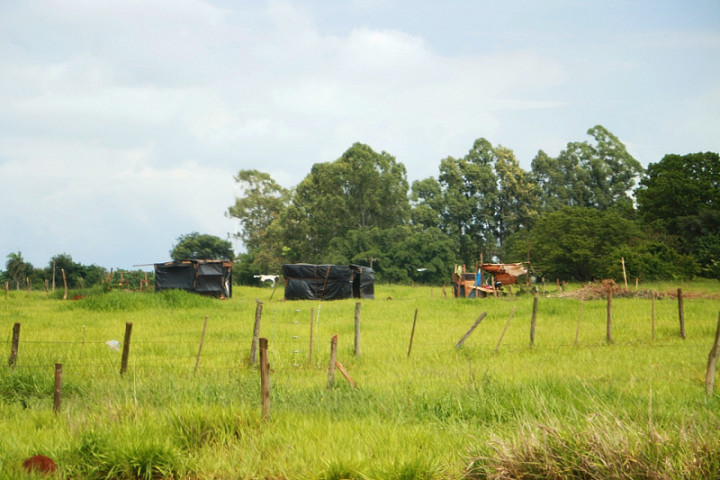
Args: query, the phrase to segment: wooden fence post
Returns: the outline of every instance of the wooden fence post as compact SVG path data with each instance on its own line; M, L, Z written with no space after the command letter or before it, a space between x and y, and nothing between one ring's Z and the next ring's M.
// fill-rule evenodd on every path
M54 394L54 413L56 414L59 412L61 404L62 384L62 364L56 362L55 367L55 371Z
M720 353L720 313L718 316L718 321L714 343L709 355L705 381L706 385L706 392L708 396L712 396L713 392L714 379L717 361Z
M487 313L483 312L474 323L470 328L457 343L455 346L456 350L462 347L465 341L479 324L485 317Z
M9 361L9 367L13 369L16 365L19 346L20 330L21 323L15 322L13 326L12 340Z
M5 296L6 300L8 298L9 284L10 283L6 281L4 284Z
M608 344L613 343L612 330L612 288L608 289L607 306L607 327L606 340Z
M129 354L130 342L132 330L133 322L127 322L125 332L123 346L123 350L122 354L121 363L120 375L122 376L127 371L127 367Z
M505 326L503 331L499 339L495 350L494 353L496 355L499 349L499 347L509 326L511 320L515 312L516 308L515 306L514 306L508 319Z
M63 280L64 288L64 293L63 300L67 300L68 292L67 282L66 275L64 269L61 268L61 272Z
M45 279L44 282L46 294L46 299L50 298L49 297L49 284L47 279Z
M270 369L268 355L268 338L259 338L260 352L260 361L261 385L262 420L268 420L270 416Z
M409 357L410 355L413 343L416 325L417 318L418 314L418 310L416 307L415 311L411 334L407 356Z
M31 285L29 277L26 277L26 290L28 294L30 293L31 289Z
M355 323L354 351L355 356L358 357L360 356L361 345L360 332L360 318L361 302L356 302L355 309L355 313L354 317Z
M338 337L336 333L331 339L331 350L329 366L328 373L328 377L327 388L330 389L334 386L334 372L336 367L337 357L337 345Z
M309 346L309 353L308 366L312 365L313 359L313 351L314 345L313 347L314 327L314 310L311 306L310 311L310 323Z
M263 303L256 299L256 307L255 318L252 341L251 345L250 360L251 364L255 364L257 359L257 351L260 328L262 312Z
M577 324L575 338L574 342L574 346L577 347L578 344L579 330L582 316L584 303L583 299L581 299L580 302L580 309L579 311Z
M195 365L194 371L194 375L196 375L198 370L199 362L203 345L206 332L206 329L208 321L208 316L206 315L205 317L204 324L201 336L201 339Z
M680 330L680 335L682 339L686 339L685 330L685 324L684 313L683 298L682 289L678 287L677 291L678 307L679 320Z
M535 293L533 299L533 304L531 320L530 337L530 347L534 346L535 340L536 319L537 315L538 305L538 295L539 294Z

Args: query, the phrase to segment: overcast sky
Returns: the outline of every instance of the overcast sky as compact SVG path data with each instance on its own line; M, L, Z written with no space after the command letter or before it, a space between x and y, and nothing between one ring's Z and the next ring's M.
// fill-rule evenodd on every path
M228 238L237 225L224 215L236 192L233 177L241 168L265 171L287 188L297 184L315 163L335 160L356 141L389 153L406 166L410 181L437 175L441 158L463 156L480 136L512 149L525 170L539 149L555 156L568 142L587 140L586 130L599 123L614 133L643 165L659 161L665 153L720 152L720 0L527 0L523 1L323 0L282 1L188 0L0 0L0 269L9 253L19 251L36 267L46 266L53 255L68 252L76 262L119 268L165 261L178 236L195 231Z

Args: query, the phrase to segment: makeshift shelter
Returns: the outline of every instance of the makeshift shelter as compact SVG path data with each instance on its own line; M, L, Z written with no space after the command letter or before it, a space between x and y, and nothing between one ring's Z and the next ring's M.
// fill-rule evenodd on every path
M325 265L303 264L287 264L282 266L285 280L285 300L305 299L314 300L326 300L354 298L374 299L374 272L371 268L355 265Z
M232 261L204 260L185 260L187 261L170 262L154 264L155 276L155 291L170 289L179 289L220 298L230 298L232 294Z
M527 268L523 263L501 264L496 264L482 263L476 272L466 270L465 265L455 265L452 276L453 286L453 292L455 297L475 298L490 295L496 295L498 290L504 285L512 285L517 283L517 277L529 273Z

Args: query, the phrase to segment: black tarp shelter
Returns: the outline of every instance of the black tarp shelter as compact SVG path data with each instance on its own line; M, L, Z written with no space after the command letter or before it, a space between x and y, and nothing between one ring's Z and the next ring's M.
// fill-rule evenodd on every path
M231 298L232 294L232 261L206 260L186 260L188 261L170 262L154 264L155 276L155 291L170 289L180 289L211 296Z
M374 299L374 273L371 268L357 265L325 265L303 264L287 264L282 266L285 280L285 299L290 300L306 299L313 300L317 299L326 300L356 298Z

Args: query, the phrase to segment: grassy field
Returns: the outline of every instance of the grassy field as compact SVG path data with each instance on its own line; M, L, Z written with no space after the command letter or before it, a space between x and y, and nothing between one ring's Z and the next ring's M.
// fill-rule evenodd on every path
M720 312L720 282L641 286L664 292L683 287L687 339L679 338L677 301L669 297L655 301L655 339L651 335L651 299L616 297L613 301L613 344L606 343L606 301L553 296L554 284L539 302L534 346L530 347L530 322L533 300L532 295L471 300L445 298L440 288L376 285L376 299L361 301L361 354L354 355L354 300L283 302L281 288L270 301L271 289L236 288L232 300L218 301L179 292L147 293L115 291L74 301L45 298L45 292L0 292L0 318L6 355L10 354L13 323L22 323L16 367L10 368L6 357L0 371L0 478L23 479L22 461L33 454L45 454L58 464L57 479L297 479L665 478L719 478L720 470L720 395L705 395L705 370ZM271 418L261 420L259 367L248 362L257 300L263 301L261 336L268 338L271 370ZM336 371L334 388L327 387L331 336L338 334L338 359L358 385L355 389ZM133 324L127 373L120 375L121 352L108 348L107 340L122 341L127 321ZM56 415L53 408L55 363L63 364L62 403ZM454 346L483 311L488 314L459 350ZM311 308L315 318L313 358L309 360ZM418 313L412 353L407 356L415 309ZM197 372L195 367L206 315L208 323ZM498 348L498 342L512 312L512 319Z

